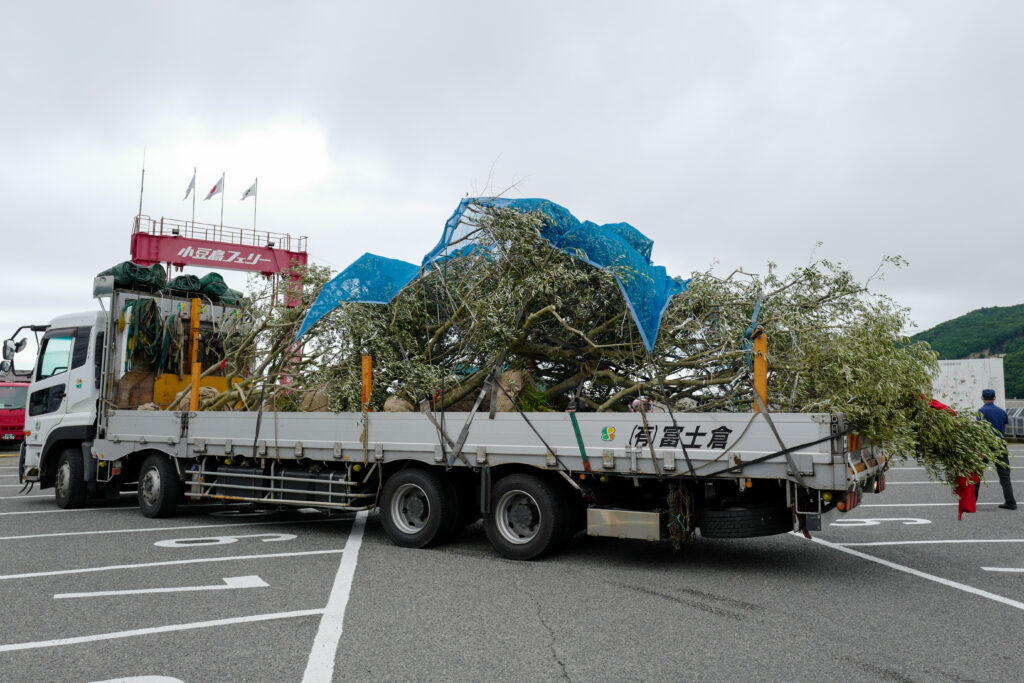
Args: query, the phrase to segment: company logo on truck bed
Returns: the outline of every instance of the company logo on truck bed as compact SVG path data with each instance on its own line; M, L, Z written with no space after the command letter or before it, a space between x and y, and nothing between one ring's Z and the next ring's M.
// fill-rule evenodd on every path
M647 447L654 442L660 448L677 448L681 446L686 448L725 449L727 445L728 439L733 430L723 425L706 431L701 425L696 425L693 430L687 431L683 426L665 426L658 441L659 425L647 426L637 425L633 428L628 444L633 447Z

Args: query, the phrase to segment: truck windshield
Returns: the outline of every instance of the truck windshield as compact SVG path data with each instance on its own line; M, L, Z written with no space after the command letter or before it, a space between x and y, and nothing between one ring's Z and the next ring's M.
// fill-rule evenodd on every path
M11 409L24 410L26 403L27 391L27 387L11 386L0 386L0 410L7 410Z

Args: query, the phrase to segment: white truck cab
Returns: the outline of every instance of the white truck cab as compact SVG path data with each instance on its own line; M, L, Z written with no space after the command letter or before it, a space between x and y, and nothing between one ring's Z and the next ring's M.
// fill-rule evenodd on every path
M62 485L67 490L67 482L77 479L86 481L85 491L64 491L64 495L83 496L95 485L95 473L90 450L96 434L97 410L102 366L103 338L108 317L101 310L60 316L54 319L42 337L29 391L26 412L26 435L23 450L23 471L28 477L39 481L44 488L56 484L58 499L62 496Z

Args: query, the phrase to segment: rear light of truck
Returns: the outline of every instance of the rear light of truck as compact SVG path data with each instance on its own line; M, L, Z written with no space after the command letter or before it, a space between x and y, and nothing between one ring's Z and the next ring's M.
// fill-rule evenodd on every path
M880 493L885 490L886 486L886 482L885 473L879 475L876 479L874 483L874 493Z
M846 493L844 500L842 500L836 505L836 509L842 512L848 512L860 504L860 494L859 490L854 490Z

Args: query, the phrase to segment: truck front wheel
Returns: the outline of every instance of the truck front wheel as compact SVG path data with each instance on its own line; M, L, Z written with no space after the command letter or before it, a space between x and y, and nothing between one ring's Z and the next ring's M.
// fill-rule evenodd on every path
M507 558L519 560L531 560L556 550L569 539L570 515L566 502L558 490L546 480L531 474L514 474L501 478L492 489L493 510L484 516L484 529L494 549Z
M450 480L433 471L417 468L407 468L397 472L388 479L382 490L380 510L382 525L386 534L395 544L403 547L420 548L451 539L461 520L461 507L458 503L456 490Z
M54 484L56 504L62 508L75 508L83 505L87 496L87 487L84 477L84 466L81 448L68 448L62 452L58 461Z
M170 516L174 514L181 498L182 492L182 487L174 466L166 456L159 454L152 454L146 458L140 470L138 482L138 495L140 509L143 515L149 518L157 518Z

